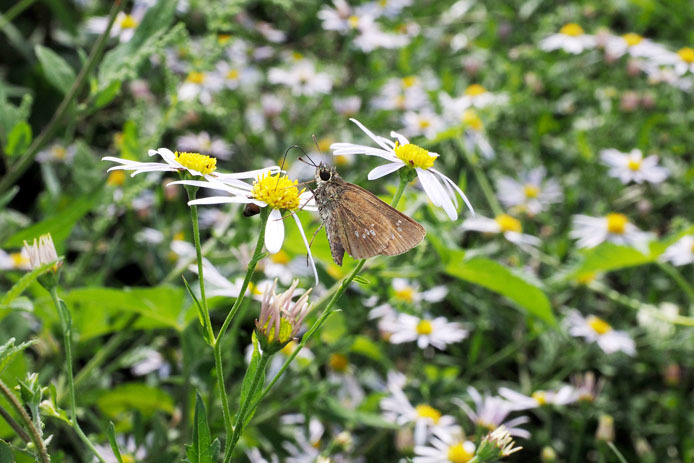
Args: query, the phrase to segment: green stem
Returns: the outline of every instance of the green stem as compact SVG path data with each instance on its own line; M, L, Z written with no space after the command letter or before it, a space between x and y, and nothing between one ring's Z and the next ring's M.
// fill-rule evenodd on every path
M607 446L612 450L617 457L619 459L620 463L629 463L626 459L622 454L616 447L612 442L606 442Z
M257 407L258 403L265 397L280 378L294 359L325 321L332 313L335 305L357 275L362 269L366 263L366 259L361 259L357 264L349 276L342 280L340 284L335 286L336 290L323 311L317 320L303 336L300 342L294 350L288 357L278 372L272 379L252 405L253 408ZM398 188L391 202L392 207L397 207L399 202L408 183L406 176L402 176Z
M70 402L71 425L80 438L101 463L107 463L81 429L77 420L76 411L76 401L72 363L71 340L71 324L68 318L69 315L65 306L61 306L61 302L57 294L57 286L53 286L50 290L51 297L59 315L63 335L67 376L69 390Z
M27 428L28 428L31 435L31 439L39 453L39 457L42 463L50 463L50 458L47 452L45 444L39 432L35 426L31 418L27 413L16 397L2 380L0 380L0 392L12 406L21 418Z
M22 0L7 10L8 11L0 16L0 30L1 30L16 17L20 14L27 8L31 6L36 0Z
M245 297L246 291L258 262L262 259L266 224L268 219L269 211L268 207L261 209L259 234L254 253L249 265L238 295L231 309L227 315L216 337L212 337L213 344L216 374L220 398L222 402L222 408L224 420L226 440L225 447L225 455L230 451L231 445L231 437L234 431L224 378L221 350L222 341L229 325L236 315L240 308Z
M497 198L485 173L480 166L477 158L465 148L464 144L460 138L455 138L456 144L460 152L464 155L472 169L476 179L490 207L495 215L499 215L505 213Z
M224 463L228 463L235 447L243 432L245 419L250 410L254 410L251 408L252 399L256 394L257 390L262 387L261 378L264 378L264 373L271 356L265 352L263 352L251 382L249 391L244 401L240 406L238 413L237 413L230 444L225 452ZM258 405L254 401L253 406Z
M678 270L671 265L667 263L663 262L657 262L658 267L659 267L672 278L675 282L685 293L689 299L690 303L694 302L694 289L689 285L684 277L680 274Z
M87 60L48 124L31 144L21 158L8 169L6 174L0 182L0 194L8 189L31 164L41 147L52 137L85 83L89 75L96 65L101 56L110 35L110 31L117 15L121 11L123 1L115 0L110 11L108 25L93 47Z
M17 434L21 439L28 443L32 442L32 438L24 430L14 419L9 412L0 405L0 415L10 426Z
M210 343L214 343L215 339L205 293L204 277L203 272L203 264L202 251L200 242L199 223L197 205L193 204L190 208L191 219L193 228L194 243L196 252L198 271L198 277L201 296L201 304L205 319L204 320L208 338ZM189 201L195 200L198 187L186 185L185 189L188 193Z

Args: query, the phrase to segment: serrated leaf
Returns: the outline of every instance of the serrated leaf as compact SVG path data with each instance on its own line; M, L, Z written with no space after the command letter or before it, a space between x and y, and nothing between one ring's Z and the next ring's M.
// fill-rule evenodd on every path
M196 402L193 426L193 439L192 444L186 445L186 451L187 461L191 463L215 463L219 447L219 440L212 440L203 400L199 393L196 393Z
M445 268L446 273L460 279L486 288L504 296L516 303L530 314L534 315L552 325L556 325L556 321L552 311L550 301L541 289L511 272L508 268L494 261L484 258L478 257L467 260L457 261L450 261Z
M31 127L26 121L19 121L11 130L7 137L7 142L5 146L5 151L10 157L22 154L28 147L31 143L33 136Z
M67 93L74 82L76 77L74 70L70 66L62 57L50 49L40 45L36 45L35 51L42 68L44 75L49 82L63 93Z
M39 341L33 340L16 345L15 344L15 338L10 338L4 345L0 346L0 374L4 369L15 357L17 354Z

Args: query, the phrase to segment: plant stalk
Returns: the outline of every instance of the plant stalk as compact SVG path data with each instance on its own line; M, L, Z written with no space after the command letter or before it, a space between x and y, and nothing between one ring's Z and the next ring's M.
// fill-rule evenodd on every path
M16 397L2 380L0 380L0 392L12 406L21 418L25 425L29 430L31 436L31 440L38 451L38 455L41 463L50 463L50 458L47 452L45 444L39 432L34 425L34 423Z

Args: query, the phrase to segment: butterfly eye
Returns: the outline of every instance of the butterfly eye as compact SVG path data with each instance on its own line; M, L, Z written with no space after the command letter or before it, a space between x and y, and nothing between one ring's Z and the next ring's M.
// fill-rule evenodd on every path
M322 171L321 170L320 175L321 180L326 181L328 181L329 180L331 175L330 172L326 171Z

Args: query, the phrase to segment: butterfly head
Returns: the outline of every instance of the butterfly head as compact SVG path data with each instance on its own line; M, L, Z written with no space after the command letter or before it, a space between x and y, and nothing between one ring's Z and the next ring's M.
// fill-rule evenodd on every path
M336 169L322 162L317 166L315 172L315 180L318 186L330 181L338 176Z

